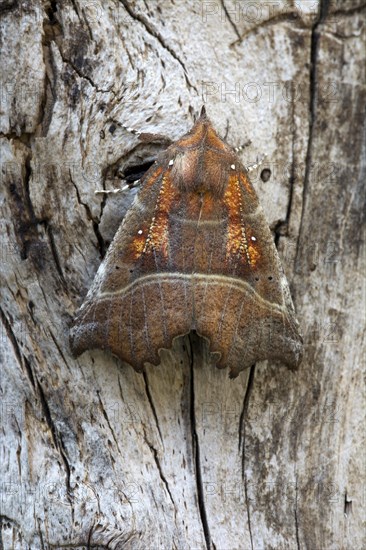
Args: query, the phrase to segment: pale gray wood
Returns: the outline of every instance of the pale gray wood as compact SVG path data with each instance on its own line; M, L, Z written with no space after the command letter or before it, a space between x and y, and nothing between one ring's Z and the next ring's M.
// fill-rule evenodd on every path
M365 168L363 121L365 102L364 43L364 12L360 2L257 3L219 2L67 1L60 3L37 0L29 3L2 2L1 161L1 252L2 532L2 548L95 548L338 549L364 548L364 396L362 380L364 337L363 275L365 266L363 213ZM175 341L172 350L162 352L162 365L141 375L102 352L89 352L74 361L68 347L68 327L92 280L103 255L136 191L103 198L93 190L118 186L117 169L149 160L163 145L142 145L133 131L156 132L176 139L189 129L203 102L215 127L234 147L250 141L240 154L247 165L268 154L261 167L251 176L278 244L304 334L306 353L298 372L260 363L234 380L212 366L206 344L192 336ZM267 183L259 177L265 167L273 172Z

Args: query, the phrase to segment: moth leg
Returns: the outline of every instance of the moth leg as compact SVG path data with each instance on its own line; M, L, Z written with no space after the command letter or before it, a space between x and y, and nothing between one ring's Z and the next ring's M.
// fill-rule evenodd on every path
M245 167L248 173L252 171L257 169L258 167L262 165L264 161L267 156L267 154L264 154L259 160L257 156L257 160L256 163L251 164Z
M144 143L159 143L163 144L167 146L171 145L173 143L172 139L165 135L156 133L155 133L142 132L137 134L140 141Z
M136 181L130 184L126 184L119 188L114 188L110 190L101 189L97 190L94 191L95 195L100 194L104 194L108 195L109 194L115 194L126 191L127 189L131 189L135 187L138 187L139 185L140 180L136 180Z
M112 129L114 132L113 125L117 126L121 128L127 132L136 136L141 142L148 143L162 143L168 146L173 143L172 139L167 136L163 134L154 133L146 132L142 132L132 127L130 127L114 119L110 119L106 122L112 123Z
M264 160L267 156L266 152L259 160L257 156L257 158L256 163L250 164L246 166L246 169L248 173L256 169L260 166L261 166ZM234 149L236 153L243 151L244 149L252 144L252 140L248 140L248 141Z

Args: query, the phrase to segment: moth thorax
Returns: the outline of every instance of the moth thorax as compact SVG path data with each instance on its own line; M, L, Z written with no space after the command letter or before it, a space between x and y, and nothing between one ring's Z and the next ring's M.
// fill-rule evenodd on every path
M225 162L221 162L213 164L203 155L197 150L191 150L184 154L177 155L172 166L172 180L181 192L205 194L203 193L210 193L214 196L218 197L222 197L225 190L228 174L230 170L230 166Z

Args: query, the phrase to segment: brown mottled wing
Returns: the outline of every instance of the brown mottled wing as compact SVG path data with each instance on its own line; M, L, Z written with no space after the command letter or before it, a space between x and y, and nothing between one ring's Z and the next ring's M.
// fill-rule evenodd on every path
M158 350L171 347L172 339L193 329L210 341L212 351L220 353L219 367L229 367L231 377L259 360L269 358L281 360L290 366L296 366L301 359L302 343L288 288L271 235L255 193L238 158L216 134L206 116L202 115L189 134L168 148L146 175L140 192L117 233L99 270L71 331L71 347L76 356L89 348L107 349L140 371L146 362L159 364Z
M230 375L235 376L244 368L251 366L257 361L267 359L279 360L291 367L297 367L302 355L302 341L298 328L288 287L269 228L260 205L243 168L237 160L230 175L221 206L224 214L215 209L217 224L215 231L211 225L214 219L204 216L197 233L195 250L196 266L194 301L196 308L196 331L210 340L212 350L222 352L217 367L230 367Z
M85 302L80 309L74 323L71 333L71 346L74 354L78 355L87 349L97 348L108 349L114 354L133 366L138 371L142 370L145 362L160 363L158 349L169 348L175 335L188 333L191 325L192 293L190 285L186 283L182 285L180 279L172 276L171 271L176 269L175 251L168 237L168 211L173 202L178 200L178 191L173 188L169 176L160 165L154 165L147 175L142 188L122 223L99 269ZM192 253L188 244L186 253L188 257Z

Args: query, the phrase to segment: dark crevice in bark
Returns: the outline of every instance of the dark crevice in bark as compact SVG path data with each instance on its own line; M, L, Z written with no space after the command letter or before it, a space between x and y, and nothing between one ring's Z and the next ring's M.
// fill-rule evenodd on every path
M366 10L366 4L360 4L362 5L352 7L347 10L343 8L336 9L335 11L331 13L331 17L339 15L347 16L350 15L361 13Z
M251 526L251 522L249 502L247 480L245 472L246 462L245 446L246 434L246 420L249 403L250 396L252 389L254 380L255 370L255 365L250 368L246 391L243 400L243 405L239 421L239 452L242 448L242 478L244 485L244 492L248 526L249 533L251 544L251 549L253 550L253 542Z
M0 131L0 137L3 138L14 141L18 141L23 144L27 146L29 149L31 146L31 140L33 136L33 134L28 132L23 132L19 134L13 131L8 132L4 132ZM5 166L6 168L6 164L4 162Z
M5 314L0 307L0 317L9 339L13 347L15 355L21 367L25 366L24 367L30 382L34 390L36 388L35 381L32 369L29 362L26 358L22 353L20 349L15 335L12 330L11 325Z
M81 79L85 79L98 93L110 93L114 95L115 95L115 93L112 87L108 89L103 89L98 87L90 77L86 75L81 73L81 72L75 64L69 59L65 58L59 47L60 54L62 59L64 63L70 65L72 68L77 74Z
M48 239L49 245L52 255L56 269L59 275L61 281L64 287L67 288L67 284L62 270L61 263L55 242L52 228L48 221L44 220L45 221L39 222L43 225Z
M259 30L263 30L267 27L276 25L279 23L286 22L290 23L295 26L295 23L299 29L304 29L308 28L300 18L296 12L284 13L277 14L269 18L270 19L260 21L259 23L248 29L241 35L238 40L234 41L230 46L231 47L241 44L245 38L252 34L256 33Z
M49 333L57 349L65 364L68 370L70 371L70 369L65 357L60 347L58 342L51 329L49 327Z
M40 398L42 409L48 426L51 432L54 445L57 450L59 446L57 438L57 431L52 419L47 401L44 394L43 389L38 379L37 380L37 388Z
M43 537L42 530L41 521L38 517L38 532L41 546L41 550L45 550L45 547Z
M290 185L289 190L289 195L286 216L286 221L288 225L290 221L293 199L294 187L296 180L295 152L296 133L295 120L295 104L294 99L292 99L291 112L291 118L292 116L291 124L292 130L291 135L292 133L291 150L291 170L289 180Z
M296 478L295 493L295 505L294 509L295 525L296 538L297 546L297 550L300 550L299 530L298 517L298 487L297 480Z
M99 224L102 219L103 214L107 201L107 194L103 194L102 197L100 205L99 221L98 226L98 232L101 237L99 230ZM105 192L106 188L105 183L105 179L103 176L102 181L102 188ZM101 251L103 250L103 257L105 253L105 247L104 240L102 237L103 244L103 248Z
M35 380L31 366L29 362L26 357L23 356L24 364L28 377L31 383L33 388L36 389Z
M176 518L176 506L172 495L169 486L168 482L164 474L163 473L159 459L157 450L151 443L148 439L144 428L144 438L146 442L152 453L154 460L155 463L159 473L159 475L165 487L170 499L173 506L174 514L175 520Z
M31 164L32 152L25 158L25 163L24 165L25 169L24 180L25 200L27 209L29 213L30 219L35 220L36 219L33 207L30 196L30 181L32 173Z
M150 159L145 162L135 165L128 166L124 169L123 174L123 179L126 183L130 185L140 181L149 169L155 162L156 159Z
M42 387L38 379L36 377L36 382L37 386L38 394L40 398L41 405L46 422L50 430L55 448L59 451L64 467L66 476L65 480L67 491L67 498L71 508L72 518L74 517L74 511L71 498L72 491L70 482L71 470L69 465L61 435L58 432L54 424L46 398Z
M100 396L100 389L96 391L98 397L100 408L104 417L106 421L113 438L115 444L118 451L121 456L123 456L123 452L122 454L120 447L119 449L118 441L116 437L113 429L111 425L106 411Z
M12 527L13 532L14 536L17 532L21 534L23 533L23 526L16 520L4 514L0 513L0 550L7 550L7 548L15 548L15 545L10 546L3 546L2 534L4 531L4 529ZM19 545L17 548L21 548ZM30 548L29 546L26 548ZM5 495L5 490L4 493Z
M62 30L59 23L54 16L54 10L46 10L47 17L43 20L43 28L42 45L43 59L45 68L43 96L40 103L40 123L43 137L47 135L49 127L51 123L53 110L57 97L56 87L57 79L57 69L55 65L50 44L56 41L57 33L62 34Z
M88 30L89 36L91 42L95 42L94 36L93 35L92 28L89 22L87 16L86 18L83 10L84 22ZM112 93L115 93L113 90Z
M22 357L23 357L17 342L17 340L12 330L11 325L1 307L0 309L0 317L5 330L14 350L14 352L19 364L22 366L23 364ZM33 374L30 379L33 387L34 387L34 383Z
M34 212L33 207L30 196L30 190L31 166L30 161L31 163L32 154L30 154L25 158L24 167L24 176L23 180L24 182L23 186L24 192L24 203L25 209L27 213L27 221L23 225L23 221L21 221L22 229L27 229L23 232L29 233L30 239L24 242L23 254L25 259L28 258L29 246L34 239L38 241L38 236L36 228L37 221Z
M57 97L53 87L53 84L50 79L50 76L46 73L44 81L44 90L40 108L40 114L41 112L39 123L41 127L41 136L47 136L49 128L51 124L53 112ZM46 65L47 62L46 60L47 54L50 58L49 48L50 47L44 46L43 49L45 53L43 57ZM48 65L52 68L52 62Z
M237 35L239 41L241 39L240 32L239 32L237 27L234 22L231 18L230 13L229 13L225 4L224 0L220 0L221 2L222 7L228 20L233 28L236 35Z
M57 21L54 14L58 11L57 1L55 0L50 0L49 5L45 10L48 18L51 25L53 25L57 23Z
M99 230L99 222L95 221L93 221L93 230L97 239L100 256L101 259L103 259L105 255L106 251L106 245L102 236Z
M319 27L324 21L327 15L329 7L329 0L322 0L320 4L318 17L312 27L311 38L310 63L309 90L310 99L309 108L309 133L305 165L305 172L303 188L302 207L299 230L297 241L295 264L295 269L298 268L301 235L302 233L308 194L308 190L311 171L312 157L312 149L316 118L317 104L318 96L317 73L317 67L319 47L319 38L320 34Z
M34 311L35 305L33 301L31 300L30 300L27 305L27 309L29 313L29 315L35 327L38 324L36 319L34 316Z
M49 27L59 27L59 22L55 14L57 13L57 3L55 0L51 0L45 9L45 13L47 17L48 18L43 21L43 26L44 30L49 31Z
M291 123L292 127L292 134L291 155L292 157L291 162L291 166L289 178L289 184L288 201L285 220L279 220L276 224L273 230L275 235L274 241L277 249L279 245L280 238L284 236L287 237L289 232L290 218L292 209L294 190L294 188L296 181L295 148L296 139L295 132L295 104L293 99L292 101L292 109L291 111L292 119Z
M145 389L146 393L151 409L153 413L157 429L158 430L161 441L163 444L163 439L156 411L152 398L148 382L147 376L145 372L143 372L143 376L145 385Z
M69 65L73 70L80 78L85 80L99 93L111 93L114 97L116 94L113 89L113 85L108 89L99 88L95 83L89 75L83 74L73 61L70 59L66 58L59 44L55 41L59 51L61 57L64 64Z
M120 377L118 374L118 384L121 398L121 402L124 403L124 397L121 384Z
M93 230L95 234L97 240L99 252L100 254L100 258L103 259L106 251L106 246L103 238L99 230L99 226L100 220L96 220L93 216L90 209L88 205L81 200L80 194L77 186L73 180L72 175L70 169L69 174L70 179L75 189L78 203L84 207L87 217L92 223Z
M9 174L8 181L8 189L9 203L12 215L17 243L19 248L20 257L23 261L29 258L33 263L38 272L43 272L46 261L47 253L47 248L44 242L40 240L40 234L37 226L48 222L36 217L34 211L30 196L30 181L32 173L31 164L32 153L29 153L25 158L21 169L21 173L14 174Z
M22 451L22 445L18 442L16 454L17 460L18 469L19 479L23 478L22 477L21 455ZM20 442L22 438L22 434L18 421L15 419L14 418L16 426L18 430L18 436Z
M245 418L249 404L249 400L253 385L255 370L255 364L250 369L249 375L247 383L247 386L243 401L243 405L239 420L239 443L238 447L239 451L245 441Z
M79 20L80 24L83 24L83 22L80 15L77 3L76 4L75 0L71 0L71 3L74 8L76 14Z
M72 498L71 499L72 491L70 481L71 471L69 463L67 459L66 453L64 445L61 434L60 433L58 437L59 443L59 450L65 469L66 475L67 499L69 503L71 510L72 523L73 521L74 523L74 510Z
M26 260L30 255L39 270L42 271L46 255L46 248L44 243L40 242L40 237L37 226L41 225L44 228L57 272L64 287L66 288L66 282L63 273L59 256L55 242L52 229L47 219L41 219L36 217L33 207L30 195L30 182L32 175L31 161L32 153L25 157L23 173L23 193L15 181L10 183L9 188L13 209L17 239L20 244L20 255L22 260Z
M350 515L352 512L352 500L348 498L347 491L345 492L344 503L344 513L346 517Z
M0 5L0 13L3 14L8 11L10 11L14 9L17 9L18 5L18 0L4 0Z
M207 550L210 550L211 546L211 539L207 516L204 499L204 491L201 471L200 452L199 441L196 429L195 400L194 381L194 359L191 335L189 335L188 338L190 349L190 417L192 441L192 449L195 465L196 481L198 504L200 514Z
M188 87L194 89L198 95L198 89L190 82L186 68L184 64L178 56L171 47L167 45L164 39L157 30L153 28L148 20L144 15L134 12L131 8L130 3L126 0L118 0L124 7L129 15L135 20L141 23L145 28L148 33L152 36L157 39L161 46L179 63L183 70L184 76Z
M89 531L88 535L87 546L87 550L90 550L92 548L91 544L92 536L94 528L94 524L92 524Z

